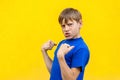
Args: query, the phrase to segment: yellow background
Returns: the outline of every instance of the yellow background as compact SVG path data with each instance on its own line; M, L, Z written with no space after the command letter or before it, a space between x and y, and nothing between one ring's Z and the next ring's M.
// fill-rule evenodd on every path
M83 19L83 27L81 31L82 36L88 45L90 49L91 54L89 63L86 68L85 76L84 80L120 80L120 47L120 1L118 0L0 0L0 80L49 80L49 74L45 66L42 55L40 51L40 48L43 43L50 39L56 42L57 43L65 37L62 34L60 26L57 20L59 14L64 8L71 7L78 9L82 13ZM53 53L56 47L51 51L49 51L49 55L52 59L53 57Z

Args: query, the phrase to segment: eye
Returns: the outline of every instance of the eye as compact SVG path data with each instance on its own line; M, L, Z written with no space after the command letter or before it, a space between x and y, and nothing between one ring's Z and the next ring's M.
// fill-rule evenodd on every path
M62 28L66 27L64 26L66 25L61 25Z
M69 26L70 26L74 25L71 23L66 24Z

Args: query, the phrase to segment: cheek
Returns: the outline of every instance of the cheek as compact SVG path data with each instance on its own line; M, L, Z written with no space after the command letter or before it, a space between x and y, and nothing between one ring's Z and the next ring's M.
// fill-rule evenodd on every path
M73 31L77 32L76 31L78 30L77 26L74 26L72 30Z
M63 28L62 31L63 32L64 32Z
M65 32L62 28L62 32L64 35Z
M77 27L78 28L74 28L72 31L73 34L78 34L79 32L79 28Z
M72 29L71 31L72 35L76 34L76 29Z

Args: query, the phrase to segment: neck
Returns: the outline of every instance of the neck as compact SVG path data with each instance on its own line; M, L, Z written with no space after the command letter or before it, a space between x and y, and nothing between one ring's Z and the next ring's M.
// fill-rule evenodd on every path
M80 38L82 36L79 34L73 39L78 38Z

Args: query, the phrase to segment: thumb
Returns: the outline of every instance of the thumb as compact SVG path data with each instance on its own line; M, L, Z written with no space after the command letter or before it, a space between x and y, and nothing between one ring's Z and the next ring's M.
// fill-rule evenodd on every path
M57 46L56 42L55 44L54 42L54 46Z
M50 44L55 45L53 46L57 46L58 45L54 42L50 40Z
M69 49L69 51L73 49L74 47L75 46L70 46Z

